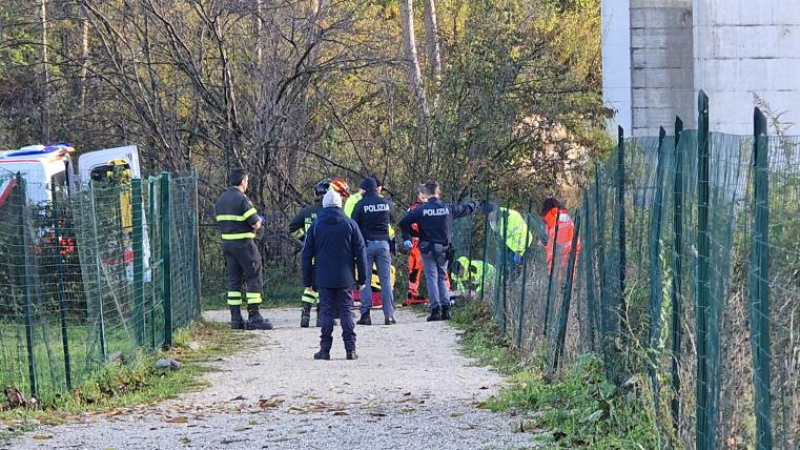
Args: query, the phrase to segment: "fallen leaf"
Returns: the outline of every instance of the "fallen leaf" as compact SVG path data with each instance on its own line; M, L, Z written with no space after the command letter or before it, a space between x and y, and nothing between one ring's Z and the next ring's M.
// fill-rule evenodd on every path
M452 417L458 417L463 416L463 413L461 412L454 412L449 416Z
M191 441L188 437L184 437L180 439L181 440L179 441L185 445L187 445L191 443Z
M33 438L34 440L41 441L52 439L54 437L51 435L37 435L33 436Z
M271 397L264 399L263 398L258 401L258 406L262 409L272 409L280 407L285 401L285 399L279 396L271 396Z
M241 401L246 399L241 395L238 396L230 400L231 401Z
M166 420L167 423L176 424L184 424L188 423L188 418L185 416L179 416L177 417L171 418Z
M386 417L387 415L386 413L380 412L371 412L370 414L371 416L380 417Z
M253 428L248 426L247 426L244 426L235 428L234 429L235 432L240 432L250 430Z
M486 386L482 386L478 389L481 390L487 390L490 388Z
M487 403L483 402L482 402L475 404L475 408L480 409L488 409L488 407Z
M349 416L350 414L348 412L344 411L337 411L332 414L335 416Z

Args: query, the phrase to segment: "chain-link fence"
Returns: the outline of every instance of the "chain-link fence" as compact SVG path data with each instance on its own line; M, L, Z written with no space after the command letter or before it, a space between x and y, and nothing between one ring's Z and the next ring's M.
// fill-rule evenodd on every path
M0 201L0 321L0 386L15 386L23 392L46 401L69 392L95 370L112 360L131 360L140 351L152 350L172 343L172 330L186 325L197 316L200 306L200 285L196 175L171 178L168 173L156 178L92 184L77 188L51 183L38 185L14 174L0 174L0 186L6 194Z
M643 391L665 447L796 449L800 443L800 237L800 137L766 136L766 119L757 109L754 137L709 133L707 99L700 95L698 130L684 130L678 118L673 135L625 139L620 129L619 146L608 159L593 166L582 200L569 211L561 210L553 223L538 206L494 199L500 209L486 219L458 221L460 233L483 236L483 248L458 246L463 256L494 265L494 276L483 279L475 295L491 305L495 320L517 347L545 356L551 373L571 364L579 355L593 351L603 358L608 375L621 389ZM568 234L559 237L559 225Z

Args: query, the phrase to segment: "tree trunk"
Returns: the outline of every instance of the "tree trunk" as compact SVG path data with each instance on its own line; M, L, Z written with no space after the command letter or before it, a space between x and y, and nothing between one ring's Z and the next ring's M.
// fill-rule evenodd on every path
M49 63L48 46L47 4L47 0L41 0L40 7L41 43L42 72L41 75L41 96L42 94L41 113L42 137L45 142L49 142L50 138L49 92L49 76L48 67Z
M426 45L430 67L430 71L434 80L435 86L433 105L434 109L438 103L438 92L441 81L441 75L442 69L438 30L436 7L435 0L424 0L425 28L426 26Z
M81 2L81 63L80 86L80 107L81 111L85 116L85 108L87 89L88 68L89 54L89 25L88 12L83 2Z
M405 52L405 56L408 66L410 81L414 89L420 108L422 119L425 120L430 116L430 110L428 105L416 47L416 41L414 29L413 6L413 0L401 0L401 7L402 28Z

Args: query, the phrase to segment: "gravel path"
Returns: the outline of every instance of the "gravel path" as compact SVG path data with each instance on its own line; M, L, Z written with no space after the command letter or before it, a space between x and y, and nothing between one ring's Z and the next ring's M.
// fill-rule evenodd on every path
M403 309L397 311L398 326L357 327L359 360L346 362L340 336L336 336L331 361L313 361L312 356L318 347L318 329L298 328L299 309L270 310L268 316L276 326L275 330L261 333L249 350L213 362L216 370L206 375L208 388L159 405L141 407L100 415L86 415L77 423L39 430L12 442L9 448L142 449L371 449L517 449L536 448L532 435L513 431L520 428L520 418L479 409L481 403L504 383L499 375L485 368L475 367L458 353L456 332L444 323L426 323L422 317ZM206 315L212 320L227 320L227 312L213 312ZM382 314L377 310L374 316L382 322Z

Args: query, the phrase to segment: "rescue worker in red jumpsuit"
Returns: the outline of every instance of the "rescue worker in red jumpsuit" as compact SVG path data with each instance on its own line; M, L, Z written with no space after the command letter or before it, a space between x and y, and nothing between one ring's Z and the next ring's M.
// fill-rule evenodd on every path
M541 243L546 249L548 271L553 270L559 271L559 278L562 276L560 272L566 270L569 258L571 252L575 226L568 212L560 202L554 198L548 198L543 203L541 211L541 215L545 225L545 230L547 237L547 243ZM579 239L576 254L579 256L581 249L581 244Z

